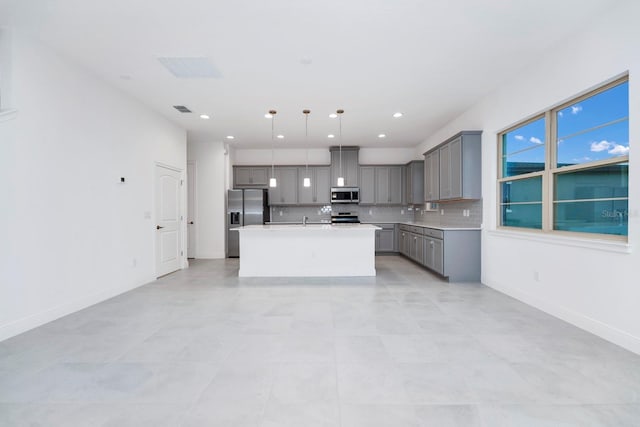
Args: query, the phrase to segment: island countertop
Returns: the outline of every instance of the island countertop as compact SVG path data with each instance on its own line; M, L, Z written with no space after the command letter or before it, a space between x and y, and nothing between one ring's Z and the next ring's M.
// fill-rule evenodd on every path
M307 277L336 276L340 277L355 276L375 276L375 233L380 228L372 224L278 224L250 225L238 228L240 240L240 264L239 277Z

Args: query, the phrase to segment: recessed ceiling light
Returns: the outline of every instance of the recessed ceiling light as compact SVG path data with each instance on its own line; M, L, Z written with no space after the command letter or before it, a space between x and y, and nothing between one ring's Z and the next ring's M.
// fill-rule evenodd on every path
M210 119L210 116L206 114L202 114L199 116L200 118L205 120Z
M337 114L336 113L333 113L329 114L329 117L332 118L336 118L337 116Z
M280 134L276 136L278 137L276 138L280 139L284 139L284 135Z
M386 136L387 135L382 133L378 135L378 138L385 138Z
M393 114L394 119L395 118L398 118L403 116L403 113L399 112L397 112Z
M227 135L229 136L226 136L226 139L233 140L234 138L235 137L231 135Z
M272 118L272 115L268 113L267 113L263 116L268 119Z
M335 138L335 135L334 134L330 134L326 137L331 138Z

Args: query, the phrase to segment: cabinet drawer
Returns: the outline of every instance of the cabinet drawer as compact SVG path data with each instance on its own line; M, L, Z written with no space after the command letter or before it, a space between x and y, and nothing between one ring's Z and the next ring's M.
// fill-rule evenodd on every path
M441 230L434 229L430 228L424 228L424 235L427 236L439 239L443 239L444 235L443 231Z

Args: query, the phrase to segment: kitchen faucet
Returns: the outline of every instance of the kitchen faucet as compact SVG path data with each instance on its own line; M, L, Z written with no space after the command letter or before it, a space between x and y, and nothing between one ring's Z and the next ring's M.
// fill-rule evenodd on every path
M303 226L306 226L306 221L307 223L308 218L305 214L304 216L303 214L302 221Z

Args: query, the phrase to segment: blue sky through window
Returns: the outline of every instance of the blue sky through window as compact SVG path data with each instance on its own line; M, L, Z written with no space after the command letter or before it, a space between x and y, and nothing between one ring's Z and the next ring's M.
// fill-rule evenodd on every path
M624 82L605 91L564 108L556 113L558 148L558 165L566 165L583 163L627 155L629 150L628 111L629 107L628 94L628 82ZM504 135L503 144L504 176L512 176L525 173L543 170L545 157L545 119L541 118Z

